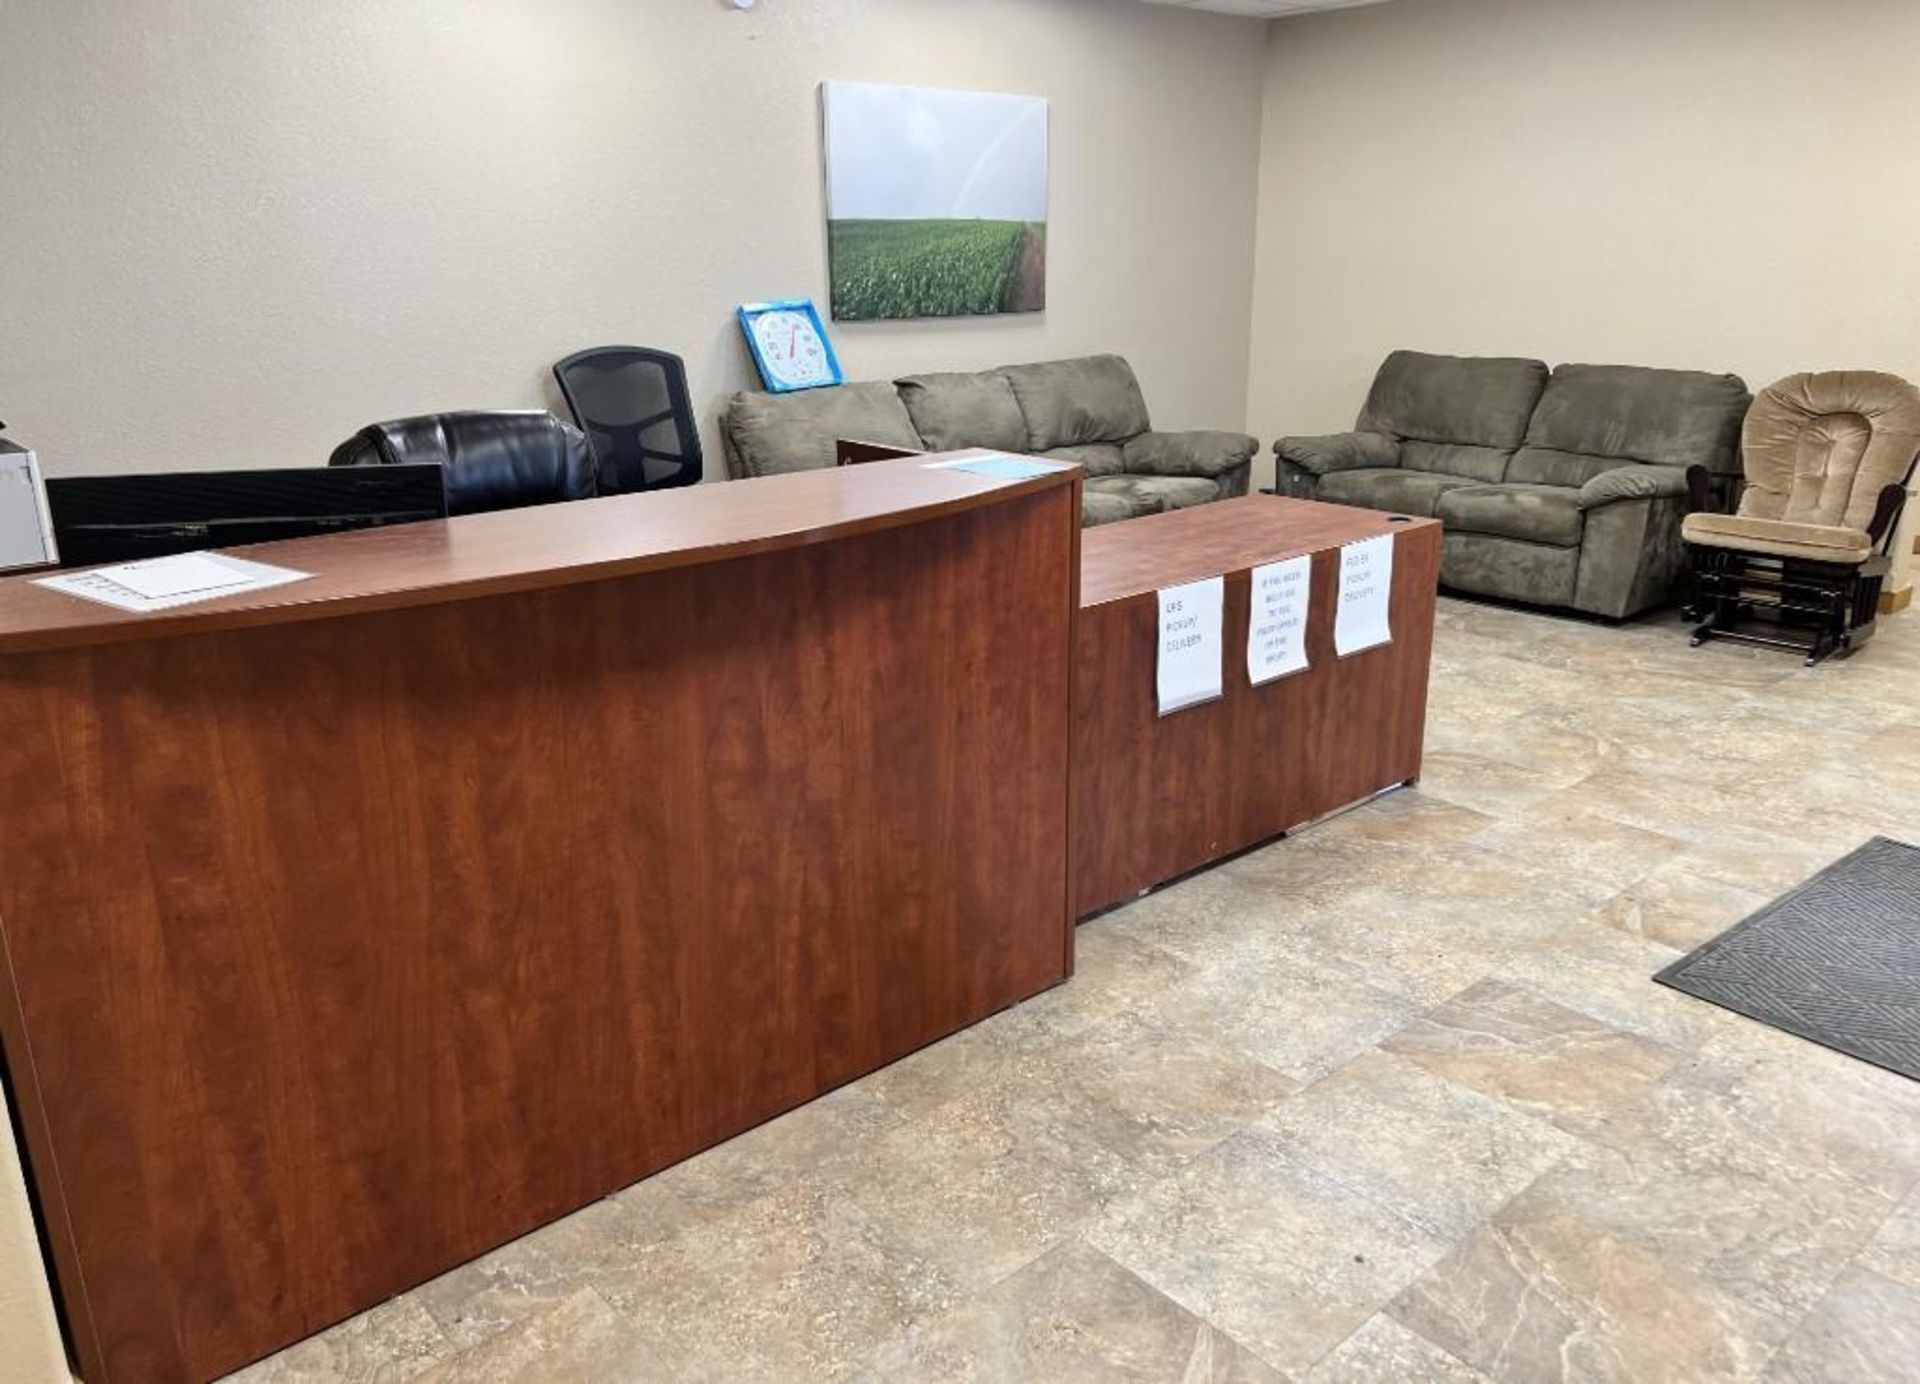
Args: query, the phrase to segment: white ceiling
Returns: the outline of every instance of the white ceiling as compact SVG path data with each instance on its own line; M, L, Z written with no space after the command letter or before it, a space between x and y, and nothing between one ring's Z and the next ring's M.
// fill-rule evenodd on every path
M1386 2L1386 0L1143 0L1143 3L1166 5L1257 18L1279 18L1311 11L1345 8Z

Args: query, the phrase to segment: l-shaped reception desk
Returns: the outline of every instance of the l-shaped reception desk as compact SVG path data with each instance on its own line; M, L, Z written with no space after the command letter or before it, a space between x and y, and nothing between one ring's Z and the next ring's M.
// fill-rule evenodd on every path
M1077 468L1009 480L911 459L260 546L246 555L313 574L273 590L136 617L13 579L0 580L1 1038L73 1350L88 1381L202 1380L259 1357L1067 978L1073 918L1418 772L1438 527L1307 502L1257 497L1089 532L1083 562ZM1154 585L1225 575L1228 676L1219 702L1153 716ZM1309 553L1315 568L1307 673L1256 688L1234 669L1250 564ZM1328 643L1339 544L1396 531L1392 645L1339 661Z

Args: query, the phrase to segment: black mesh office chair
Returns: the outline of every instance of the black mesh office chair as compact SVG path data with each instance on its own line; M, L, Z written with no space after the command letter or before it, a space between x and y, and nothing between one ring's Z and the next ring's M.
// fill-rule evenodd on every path
M568 356L553 367L554 375L578 427L587 434L597 463L600 493L632 492L692 484L701 480L703 461L681 358L666 352L630 346L591 348Z

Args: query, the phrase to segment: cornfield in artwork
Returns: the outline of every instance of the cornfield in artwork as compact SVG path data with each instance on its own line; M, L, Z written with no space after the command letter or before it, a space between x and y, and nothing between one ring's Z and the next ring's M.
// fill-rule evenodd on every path
M829 222L832 316L838 320L890 319L1035 311L1044 309L1046 223L979 219L849 219Z

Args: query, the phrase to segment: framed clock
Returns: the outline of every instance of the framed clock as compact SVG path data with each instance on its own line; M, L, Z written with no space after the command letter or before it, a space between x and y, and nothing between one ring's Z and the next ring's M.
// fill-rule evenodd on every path
M740 305L738 314L745 337L767 391L787 392L844 383L844 375L825 332L820 315L811 299L793 299Z

